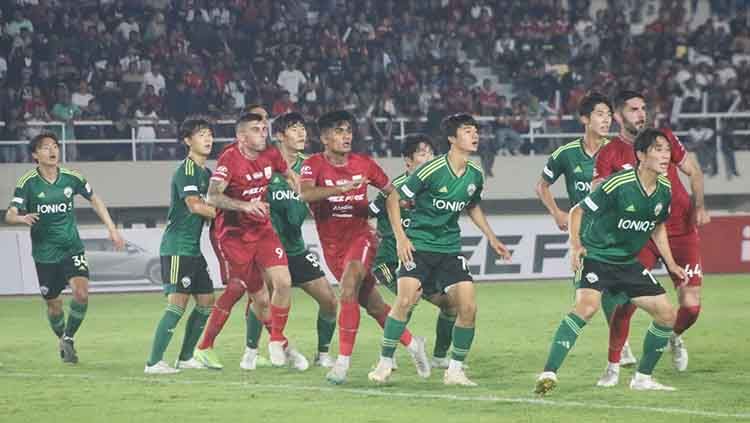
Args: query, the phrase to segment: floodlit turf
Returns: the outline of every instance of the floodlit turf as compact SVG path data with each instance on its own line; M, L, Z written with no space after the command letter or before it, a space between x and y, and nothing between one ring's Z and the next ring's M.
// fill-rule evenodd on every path
M743 276L708 276L705 282L704 308L698 323L685 337L690 355L689 371L679 374L671 368L670 355L666 352L655 373L659 381L678 388L677 392L633 393L626 387L633 370L624 370L618 387L606 389L593 386L605 365L607 341L604 320L598 314L587 327L559 373L559 387L541 401L532 393L535 377L543 366L553 332L572 303L570 282L503 283L478 285L478 330L469 359L469 376L481 386L475 388L443 387L441 371L435 371L429 380L419 380L405 350L396 353L400 367L389 386L379 387L368 383L366 375L378 358L381 329L364 313L347 385L331 386L324 379L325 371L316 367L302 373L287 369L240 370L238 365L244 346L244 307L238 306L216 344L225 365L224 371L194 370L171 376L145 376L143 370L155 326L166 304L160 294L95 295L91 298L88 315L75 341L81 362L74 366L63 364L58 356L56 340L48 327L40 297L0 298L0 422L90 422L150 421L257 422L432 422L557 421L594 422L727 421L750 420L750 336L746 328L750 311L750 278ZM303 292L296 290L287 335L311 359L316 341L314 330L317 309ZM414 333L427 336L431 352L436 308L420 303L410 327ZM640 311L634 319L630 339L638 356L648 318ZM183 338L184 317L165 356L173 362Z

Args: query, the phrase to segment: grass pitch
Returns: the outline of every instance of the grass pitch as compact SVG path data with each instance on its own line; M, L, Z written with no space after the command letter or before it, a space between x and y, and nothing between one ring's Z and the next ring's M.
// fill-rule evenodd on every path
M445 387L442 383L442 371L436 370L428 381L419 379L403 347L396 353L400 367L389 386L379 387L368 382L366 374L377 361L382 331L364 312L347 385L331 386L324 379L325 369L313 368L303 373L287 369L260 369L251 373L238 369L244 346L244 308L238 305L215 345L226 367L223 371L195 370L172 376L147 376L142 373L156 324L164 309L166 299L159 294L92 295L86 319L75 340L81 362L74 366L63 364L58 357L57 342L47 324L43 303L39 297L0 298L0 422L96 422L205 421L370 422L464 422L527 421L624 422L725 421L750 420L750 335L746 329L750 310L750 281L746 276L711 276L704 281L703 311L697 323L684 337L691 357L688 372L678 373L671 368L670 354L666 352L655 373L659 381L679 388L676 392L631 392L627 386L633 369L622 369L620 386L608 389L594 387L606 363L607 335L604 319L598 314L586 328L559 373L559 387L542 400L532 393L536 374L542 369L553 333L573 302L570 282L540 282L477 284L479 308L476 337L468 361L468 375L481 386L474 388ZM315 326L317 307L302 291L296 289L287 335L311 360L316 346ZM437 309L423 302L417 309L409 328L416 334L427 336L431 353ZM633 321L630 340L638 356L648 317L639 311ZM175 361L184 334L184 316L164 358Z

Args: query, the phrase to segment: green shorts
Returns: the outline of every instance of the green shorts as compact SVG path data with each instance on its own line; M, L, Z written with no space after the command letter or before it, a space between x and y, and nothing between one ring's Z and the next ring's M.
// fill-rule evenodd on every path
M643 267L640 263L616 264L602 262L584 257L581 269L576 273L575 282L577 288L587 288L608 293L615 296L624 296L631 298L646 296L654 296L665 294L665 290L649 271Z
M41 295L47 300L56 299L64 289L65 289L72 278L77 277L89 278L89 272L87 260L84 251L67 257L55 263L35 263Z
M417 251L413 253L413 262L406 265L400 263L397 271L398 277L411 277L420 281L422 289L422 298L428 298L437 294L445 294L449 287L457 283L467 281L474 282L464 256L456 254L425 252Z
M194 294L209 294L214 292L213 283L208 273L207 263L204 257L202 256L161 256L161 261L163 286L165 295L173 293Z

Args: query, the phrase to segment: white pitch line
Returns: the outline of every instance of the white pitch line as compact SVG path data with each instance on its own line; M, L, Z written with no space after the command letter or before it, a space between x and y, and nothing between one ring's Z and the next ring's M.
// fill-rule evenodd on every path
M554 407L580 408L610 410L620 410L706 417L740 419L750 419L750 413L732 413L662 407L650 407L644 406L601 404L586 402L550 400L537 398L511 397L502 397L491 395L482 395L478 396L447 394L430 393L422 391L404 392L373 389L279 384L259 384L250 382L205 380L189 380L169 379L158 376L146 377L123 376L117 377L103 377L99 375L87 374L45 374L10 372L6 373L0 371L0 377L10 377L26 379L37 378L77 378L91 380L117 380L129 382L155 383L169 385L196 385L205 384L257 388L263 390L336 393L346 393L365 396L395 398L441 400L540 405Z

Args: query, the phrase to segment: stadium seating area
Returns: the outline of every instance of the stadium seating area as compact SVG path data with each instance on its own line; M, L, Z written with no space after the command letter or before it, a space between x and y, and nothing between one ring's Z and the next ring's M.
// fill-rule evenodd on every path
M250 103L262 103L275 115L294 109L313 119L326 109L346 108L362 119L374 117L427 117L427 130L434 131L441 117L460 110L498 118L491 131L509 134L504 147L511 153L529 151L513 143L535 117L547 117L548 125L577 130L575 121L555 121L556 117L573 113L583 92L594 89L609 93L625 87L645 90L657 112L672 116L681 111L724 112L746 110L750 88L750 30L743 1L638 0L626 1L568 0L157 0L9 0L0 4L0 122L0 140L21 140L42 130L35 121L112 120L115 126L67 125L67 139L130 138L134 128L138 138L173 138L171 126L136 125L133 119L179 121L189 114L199 113L230 120ZM358 148L377 154L398 154L389 125L360 124L361 139L376 140ZM24 160L21 149L1 148L0 161ZM80 159L99 159L97 149L82 149ZM491 69L487 80L477 81L479 67ZM702 7L706 20L696 12Z

